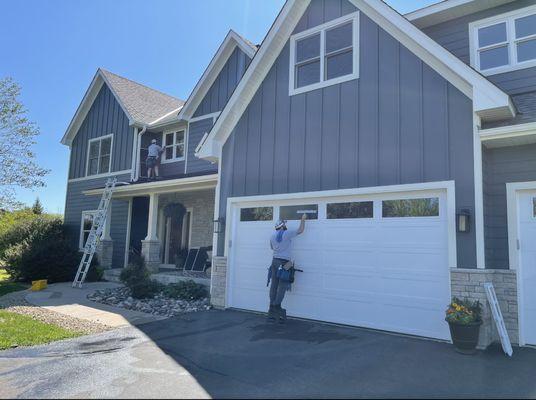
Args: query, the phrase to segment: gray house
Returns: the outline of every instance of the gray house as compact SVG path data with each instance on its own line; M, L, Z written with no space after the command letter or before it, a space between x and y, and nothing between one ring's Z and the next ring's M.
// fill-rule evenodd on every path
M120 268L127 262L127 248L139 246L153 267L171 265L178 249L212 245L211 295L215 306L266 311L266 269L271 257L267 241L275 220L282 218L294 225L304 211L309 217L305 234L295 240L294 259L305 270L285 301L289 315L447 340L451 339L443 315L451 295L486 300L481 282L493 282L512 342L536 345L536 295L531 289L536 283L536 252L530 244L536 240L536 0L447 0L402 16L380 0L288 0L258 50L231 31L186 103L99 70L63 140L72 149L66 208L66 224L73 229L73 239L81 244L105 178L114 173L127 183L117 188L101 250L101 263ZM155 137L181 157L162 160L163 181L142 182L143 148ZM173 228L176 221L165 216L165 205L178 201L191 209L178 233ZM497 337L487 312L480 345L487 345Z

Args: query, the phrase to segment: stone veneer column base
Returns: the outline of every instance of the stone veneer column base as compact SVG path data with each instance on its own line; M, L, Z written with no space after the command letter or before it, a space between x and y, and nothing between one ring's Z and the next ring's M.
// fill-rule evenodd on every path
M101 239L97 245L95 252L96 252L97 257L99 265L100 266L105 269L111 269L113 260L113 240L105 239Z
M517 278L515 270L486 269L471 269L453 268L451 271L451 292L453 297L457 297L462 299L467 298L471 300L479 300L483 308L483 323L481 328L478 347L484 349L492 343L500 340L486 295L483 283L490 282L493 284L505 324L510 340L514 344L518 344L519 340L518 331L518 319Z
M227 257L213 257L212 261L211 280L211 287L210 291L211 299L211 304L216 308L226 308L226 292L227 270Z
M160 254L160 240L141 240L142 248L141 252L145 260L145 264L151 273L156 273L159 271L159 267L161 263Z

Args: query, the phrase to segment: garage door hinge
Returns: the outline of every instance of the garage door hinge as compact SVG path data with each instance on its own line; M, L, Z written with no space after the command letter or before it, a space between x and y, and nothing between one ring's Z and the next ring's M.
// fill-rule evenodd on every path
M521 249L520 248L520 243L519 239L516 239L517 250Z

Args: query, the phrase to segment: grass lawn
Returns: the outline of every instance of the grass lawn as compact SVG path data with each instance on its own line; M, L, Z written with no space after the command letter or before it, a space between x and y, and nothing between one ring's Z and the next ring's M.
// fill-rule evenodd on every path
M13 292L26 289L29 286L27 285L15 282L10 282L9 280L9 276L5 270L4 269L0 269L0 297L11 292Z
M81 333L69 331L58 326L37 321L27 316L0 310L0 350L7 349L16 346L28 346L48 343L54 341L80 336Z

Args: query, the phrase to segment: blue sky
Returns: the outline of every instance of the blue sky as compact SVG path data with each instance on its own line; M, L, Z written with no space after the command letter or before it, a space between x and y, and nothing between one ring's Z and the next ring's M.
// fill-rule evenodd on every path
M232 28L255 43L260 43L283 4L284 0L57 0L50 1L33 0L20 0L2 2L2 23L0 27L0 77L11 76L22 86L22 100L29 112L29 116L42 130L35 149L40 165L51 170L46 179L47 187L35 191L21 190L17 193L20 200L30 205L38 195L48 211L62 213L64 208L68 157L68 148L59 143L97 68L101 67L179 98L186 99L228 30ZM387 0L401 14L431 4L436 0Z

